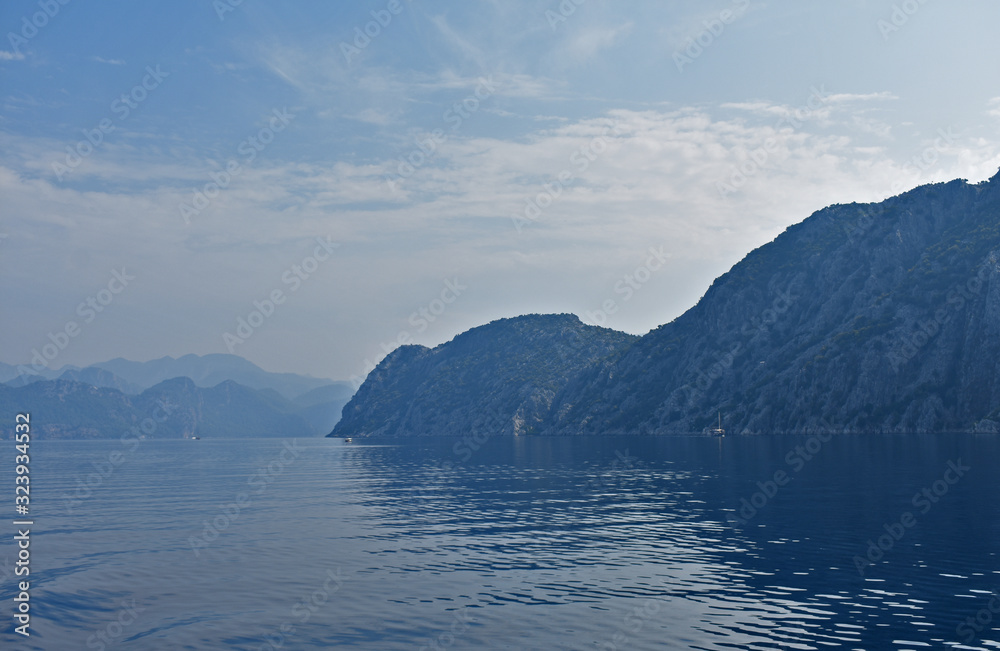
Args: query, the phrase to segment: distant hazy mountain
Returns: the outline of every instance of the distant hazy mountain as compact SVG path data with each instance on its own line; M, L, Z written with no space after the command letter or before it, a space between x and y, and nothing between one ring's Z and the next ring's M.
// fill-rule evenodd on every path
M432 349L416 345L402 346L391 353L368 376L365 382L344 409L343 417L330 436L394 435L407 436L430 434L463 435L478 432L494 434L535 434L547 418L554 397L565 388L566 382L584 369L602 363L636 337L604 328L583 325L574 315L531 315L510 319L502 319L464 333Z
M962 181L924 186L874 205L835 205L816 213L750 254L712 284L698 304L670 323L634 340L602 333L605 355L589 350L562 365L551 319L562 319L566 328L586 328L564 322L570 317L523 317L474 329L433 350L411 346L397 350L378 365L348 405L334 435L514 433L579 434L699 432L714 425L720 411L725 429L734 434L819 428L868 432L901 431L998 430L1000 418L1000 174L975 186ZM536 398L539 385L558 395Z
M0 362L0 383L9 384L13 386L23 386L28 383L42 379L56 379L63 373L69 371L80 370L79 367L67 365L59 369L52 369L42 368L39 372L32 369L30 365L18 366Z
M56 379L85 383L96 387L116 389L126 394L135 395L141 393L143 387L128 381L103 368L94 366L86 368L65 370Z
M341 418L342 410L354 393L354 387L349 383L339 382L333 384L317 388L299 396L292 401L297 409L296 413L302 417L319 431L325 433L330 431Z
M189 377L200 387L213 387L226 380L230 380L254 389L273 389L286 398L292 400L308 391L333 384L348 388L350 383L310 377L289 373L273 373L265 371L251 362L239 356L226 354L213 354L201 356L190 354L178 358L166 357L146 362L134 362L120 358L92 365L107 370L127 381L144 388L148 388L165 380L177 377Z
M189 378L176 378L162 382L138 395L129 396L116 389L97 387L86 383L61 380L41 380L22 387L0 386L0 413L11 414L22 412L31 412L31 430L35 439L74 439L119 438L137 428L140 435L150 438L185 438L193 436L208 438L272 437L305 437L318 435L317 430L296 413L297 408L281 396L269 396L231 381L209 388L198 388ZM13 417L0 424L3 439L14 435Z
M171 397L179 406L181 413L159 428L157 437L210 436L311 436L329 432L339 418L342 409L353 391L351 384L285 373L270 373L237 356L220 354L203 356L187 355L177 359L166 357L148 362L135 362L117 359L83 368L67 366L57 370L42 369L37 375L20 373L18 367L0 363L0 378L5 378L6 388L23 389L19 394L2 391L13 409L32 410L42 417L47 438L94 438L111 436L132 420L148 418L153 397Z
M201 356L190 354L175 359L169 356L146 362L135 362L119 358L82 368L68 365L58 369L35 369L29 365L17 366L0 362L0 383L19 386L42 379L63 379L88 383L100 387L118 388L126 393L136 394L165 380L177 377L190 377L198 387L213 387L228 379L253 389L272 389L291 401L313 390L333 386L330 394L339 397L346 392L348 397L354 391L350 383L287 373L273 373L264 370L242 357L226 354L213 354Z

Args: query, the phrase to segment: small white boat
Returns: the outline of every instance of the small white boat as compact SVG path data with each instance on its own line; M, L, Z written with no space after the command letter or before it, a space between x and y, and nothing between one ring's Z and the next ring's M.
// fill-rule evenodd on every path
M721 412L720 410L719 415L718 427L709 430L710 435L715 436L725 436L725 430L721 426Z
M343 439L344 444L345 443L351 443L353 442L352 438L348 437L347 437Z

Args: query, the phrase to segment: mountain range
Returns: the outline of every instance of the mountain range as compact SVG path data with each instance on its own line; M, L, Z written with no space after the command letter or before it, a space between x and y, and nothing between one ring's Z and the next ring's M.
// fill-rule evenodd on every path
M704 432L720 419L729 434L826 430L864 433L969 430L1000 432L1000 174L975 185L962 180L923 186L879 203L835 205L822 209L754 251L713 282L698 303L676 319L638 338L585 324L572 315L531 315L497 321L471 330L433 349L414 345L397 348L374 369L346 407L331 436L525 434L675 434Z
M136 428L146 437L165 438L214 437L319 436L333 428L354 388L348 383L285 373L270 373L238 356L219 354L202 356L165 357L145 363L118 359L82 368L69 366L54 370L0 364L0 413L32 413L32 430L37 438L85 439L90 438L116 438ZM0 437L9 438L14 432L12 417L0 425Z

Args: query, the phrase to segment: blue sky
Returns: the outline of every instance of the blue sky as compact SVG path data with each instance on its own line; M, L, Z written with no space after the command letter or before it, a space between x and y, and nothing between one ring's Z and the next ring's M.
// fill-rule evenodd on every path
M1000 169L1000 78L995 31L1000 9L994 2L845 2L519 0L471 2L408 0L347 3L254 0L109 2L11 1L0 9L0 268L3 296L4 362L23 363L49 343L49 366L82 365L118 356L141 360L188 353L236 352L266 368L343 379L361 375L399 341L433 345L491 319L533 312L573 312L585 321L640 334L677 316L746 253L827 204L881 200L919 184L955 178L983 181Z

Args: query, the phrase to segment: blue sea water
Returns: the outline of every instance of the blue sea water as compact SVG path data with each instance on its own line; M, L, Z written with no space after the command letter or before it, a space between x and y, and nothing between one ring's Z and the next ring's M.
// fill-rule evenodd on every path
M1000 580L1000 438L991 435L953 434L933 436L837 436L827 440L804 436L636 438L492 438L483 442L433 438L413 441L257 440L143 441L134 449L115 440L91 442L38 441L32 444L31 638L13 634L13 441L0 475L12 498L0 558L0 592L6 617L0 644L5 649L635 649L903 649L1000 647Z

